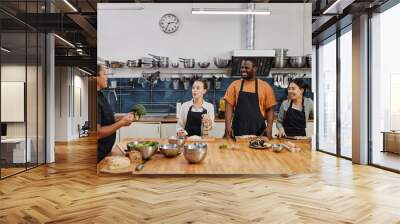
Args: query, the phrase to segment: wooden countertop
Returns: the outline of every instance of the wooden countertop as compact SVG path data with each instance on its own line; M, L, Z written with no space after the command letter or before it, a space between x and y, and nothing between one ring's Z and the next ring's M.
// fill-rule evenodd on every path
M131 160L131 166L123 169L107 170L103 160L98 165L98 174L103 174L105 173L113 175L121 174L140 175L144 174L161 175L181 175L216 174L220 175L233 174L245 175L250 174L276 174L285 175L311 172L311 140L289 140L289 141L295 144L302 149L300 152L290 152L285 149L279 153L272 152L272 149L259 150L248 148L248 139L239 139L237 143L241 149L219 149L220 144L225 144L229 145L234 143L230 140L210 138L206 140L208 147L207 157L200 164L189 164L182 154L174 158L166 158L161 154L155 154L145 165L141 171L134 171L136 166L141 162L140 156L136 152L128 153ZM118 143L109 156L123 156L122 150L126 149L126 144L131 141L136 140L157 140L155 139L138 139L128 138ZM269 143L284 143L288 140L284 140L272 139ZM160 142L166 144L167 140L158 140Z

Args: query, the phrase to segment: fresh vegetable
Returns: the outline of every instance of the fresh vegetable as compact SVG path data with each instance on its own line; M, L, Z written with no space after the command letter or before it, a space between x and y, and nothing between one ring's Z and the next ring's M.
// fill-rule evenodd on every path
M152 147L157 145L158 143L159 142L155 142L149 141L151 142L145 142L144 145L147 146L151 146Z
M147 114L147 112L144 106L140 104L137 104L132 107L132 112L136 117L141 118L139 117L143 116Z
M230 144L229 146L225 144L223 144L219 146L219 149L225 149L236 150L240 149L240 146L237 144Z
M153 147L158 145L158 142L152 141L142 141L144 142L140 142L136 144L133 142L131 142L127 144L127 148L130 150L143 148L146 147Z
M229 147L225 144L223 144L219 146L219 149L227 149Z

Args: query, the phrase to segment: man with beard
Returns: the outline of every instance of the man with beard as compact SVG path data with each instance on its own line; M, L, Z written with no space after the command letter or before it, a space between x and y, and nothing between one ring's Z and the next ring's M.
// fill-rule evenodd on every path
M268 83L256 78L257 66L256 61L252 58L247 58L242 61L240 71L242 79L234 81L228 88L224 96L225 104L225 137L248 135L256 135L258 136L265 135L269 138L272 138L272 128L274 116L274 107L276 104L275 96L272 88ZM267 125L265 124L265 120L267 120Z

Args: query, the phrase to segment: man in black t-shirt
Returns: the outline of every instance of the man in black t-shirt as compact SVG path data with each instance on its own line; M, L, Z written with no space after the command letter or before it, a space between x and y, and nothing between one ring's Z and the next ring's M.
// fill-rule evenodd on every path
M97 68L97 149L97 162L99 162L103 159L110 153L115 142L116 136L116 131L120 128L124 126L129 126L133 122L134 118L132 113L128 113L127 115L123 116L115 116L110 105L101 91L101 89L107 88L107 77L105 73L105 69L103 65L98 65Z

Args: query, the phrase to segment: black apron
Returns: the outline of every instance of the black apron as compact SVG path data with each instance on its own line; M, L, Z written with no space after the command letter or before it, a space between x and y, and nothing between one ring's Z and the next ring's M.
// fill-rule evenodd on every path
M301 111L292 108L292 105L293 101L291 101L290 105L285 115L285 118L283 124L284 129L287 136L306 136L306 119L304 109L304 100L303 98L302 109Z
M202 116L203 114L207 114L207 110L203 108L203 111L201 112L193 112L192 109L193 106L192 105L189 109L186 120L185 130L187 131L188 135L189 136L198 135L196 136L201 136L201 130Z
M234 113L233 123L232 126L233 132L235 136L248 135L255 135L259 136L263 134L266 128L266 124L259 107L258 88L258 81L256 78L255 83L255 93L243 92L244 79L241 81L241 85Z
M114 124L115 122L114 114L112 110L111 106L106 99L101 91L98 91L97 98L97 124L99 124L102 126L106 126ZM113 133L113 134L107 137L99 139L97 139L97 162L99 162L103 159L110 153L115 142L116 137L116 133Z

